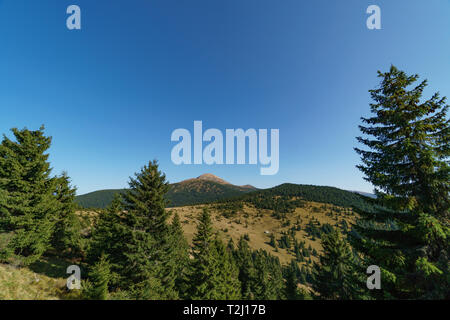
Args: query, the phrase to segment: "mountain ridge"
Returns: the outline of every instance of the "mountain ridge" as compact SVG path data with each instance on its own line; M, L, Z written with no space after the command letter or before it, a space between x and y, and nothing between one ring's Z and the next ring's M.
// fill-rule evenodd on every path
M250 185L240 186L234 185L225 180L210 173L205 173L196 178L187 179L179 182L170 184L170 188L166 196L170 207L186 205L192 205L216 201L220 199L237 196L253 191L260 190ZM98 208L102 209L108 206L114 198L114 194L119 193L123 193L127 189L104 189L77 196L76 201L82 208Z
M166 196L168 202L168 207L175 207L202 204L215 202L247 200L253 201L257 198L276 197L282 196L287 197L299 197L310 201L314 201L324 203L333 203L337 205L352 206L356 206L362 203L359 199L368 195L358 192L345 190L333 187L296 184L284 183L271 188L263 189L258 189L250 185L238 186L230 183L223 179L211 174L204 174L196 178L187 179L176 183L170 184L170 188ZM77 196L76 201L82 208L98 208L102 209L108 206L113 199L116 193L123 193L127 189L104 189Z
M206 173L199 176L195 178L186 179L174 184L179 184L188 183L194 181L209 181L214 182L225 185L229 185L238 187L252 189L257 190L259 189L249 184L243 185L241 186L232 184L229 182L215 175L210 173Z

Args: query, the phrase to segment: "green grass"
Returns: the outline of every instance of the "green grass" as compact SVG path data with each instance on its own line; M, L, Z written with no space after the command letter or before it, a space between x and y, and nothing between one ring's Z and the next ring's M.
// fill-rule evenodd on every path
M81 290L75 290L69 291L66 286L66 280L69 275L66 275L62 265L54 260L50 261L42 260L31 268L25 267L17 267L7 264L0 264L0 300L54 300L81 299ZM40 272L35 272L36 269Z
M81 296L81 290L75 290L69 291L66 286L67 278L71 275L66 273L67 267L76 263L63 259L55 257L42 257L40 260L27 267L19 267L14 264L4 264L0 263L0 300L48 300L71 299L79 299Z

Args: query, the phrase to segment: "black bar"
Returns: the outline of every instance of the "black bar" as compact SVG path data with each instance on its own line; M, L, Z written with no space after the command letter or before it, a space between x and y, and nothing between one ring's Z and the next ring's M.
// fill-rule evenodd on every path
M437 308L443 308L448 306L448 301L343 301L325 301L321 300L305 301L249 301L245 300L231 301L96 301L66 300L64 301L0 301L0 310L5 316L9 310L16 316L24 312L29 312L34 315L45 313L45 317L49 316L58 319L72 315L78 318L90 318L95 314L103 319L107 316L114 316L121 315L124 320L145 319L261 319L320 319L325 316L365 319L369 317L376 317L382 320L391 314L395 308L403 314L408 313L412 314L422 310L432 310L438 312Z

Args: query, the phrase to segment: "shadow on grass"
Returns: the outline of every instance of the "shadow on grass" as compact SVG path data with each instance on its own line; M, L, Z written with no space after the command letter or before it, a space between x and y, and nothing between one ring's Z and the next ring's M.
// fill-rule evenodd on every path
M72 263L64 259L55 257L42 257L40 260L30 265L29 269L39 274L43 274L49 277L56 278L66 278L71 275L66 273L67 269Z

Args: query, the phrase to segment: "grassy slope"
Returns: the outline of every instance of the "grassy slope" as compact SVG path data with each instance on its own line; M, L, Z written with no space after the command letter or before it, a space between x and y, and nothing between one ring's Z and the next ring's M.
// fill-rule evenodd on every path
M276 239L280 239L281 233L287 231L300 219L301 230L296 232L296 239L306 242L306 248L310 245L320 253L322 249L319 238L310 238L305 230L305 226L314 218L322 224L327 223L340 228L340 224L344 219L349 225L355 222L355 215L350 209L344 210L341 208L333 205L313 202L306 202L304 208L296 208L294 212L287 215L287 220L291 221L289 226L284 226L282 221L271 216L273 211L265 209L257 209L253 206L249 205L244 205L244 209L237 213L230 219L225 218L213 205L203 205L172 208L171 210L179 214L188 241L191 242L196 229L196 220L204 206L210 209L212 216L212 220L214 227L222 239L227 242L231 237L235 244L242 235L248 234L250 239L249 244L253 249L263 249L280 258L280 261L285 264L290 262L294 257L292 250L280 249L276 252L274 248L269 245L270 238L270 233L274 233ZM336 212L330 215L331 209L343 210L340 213ZM312 261L317 261L317 258L311 256Z
M75 290L69 292L66 287L66 280L69 275L66 272L67 267L73 263L64 260L52 258L45 258L28 267L23 267L19 268L8 264L0 264L0 300L48 300L71 299L77 299L81 291Z
M33 272L27 268L18 268L8 265L0 264L0 300L29 300L34 299L41 300L51 300L60 299L63 287L65 283L65 279L55 279Z

